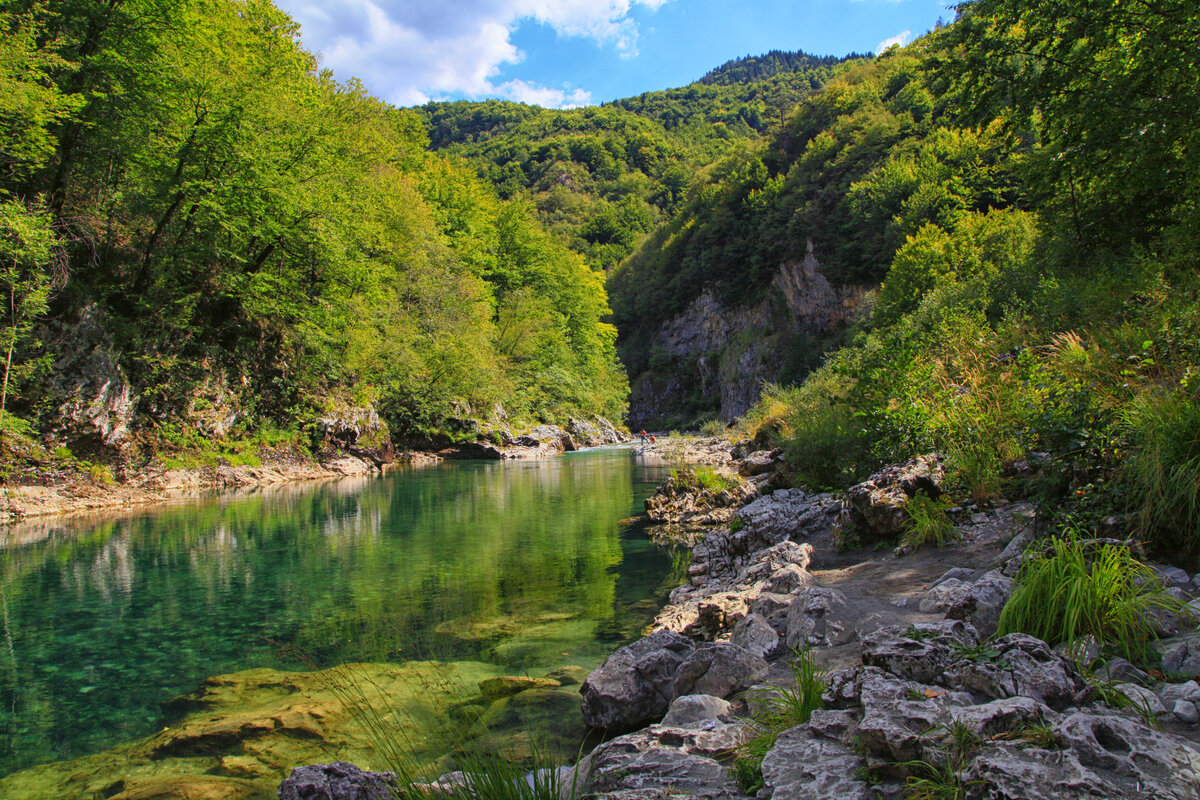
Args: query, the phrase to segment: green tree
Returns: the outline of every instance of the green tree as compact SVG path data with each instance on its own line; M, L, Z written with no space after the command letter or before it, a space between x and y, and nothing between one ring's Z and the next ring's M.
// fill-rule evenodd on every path
M4 327L0 337L0 347L4 354L3 382L0 388L0 424L6 411L10 382L20 376L19 366L14 364L14 355L21 346L29 344L28 338L35 322L46 310L57 246L57 238L52 229L49 216L41 209L30 209L17 200L2 200L0 204L0 318Z

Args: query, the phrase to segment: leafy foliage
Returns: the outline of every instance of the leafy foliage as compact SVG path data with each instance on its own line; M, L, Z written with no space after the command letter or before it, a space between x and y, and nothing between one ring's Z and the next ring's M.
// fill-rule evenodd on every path
M9 3L0 17L0 124L7 136L0 160L5 242L23 242L19 258L7 251L2 287L14 300L4 319L20 364L41 354L26 323L48 311L67 323L85 307L96 304L146 411L160 422L172 423L194 387L211 380L234 388L256 419L286 421L312 415L328 395L372 399L401 433L435 425L447 416L490 415L502 400L506 412L524 420L582 414L622 415L627 387L615 354L603 281L582 259L542 230L527 204L503 201L471 171L425 152L428 138L419 114L382 104L354 81L338 84L298 43L298 25L270 3L232 0L131 0L117 4L54 0ZM52 308L45 306L57 241L65 238L70 274ZM17 399L18 411L35 413L36 386L27 385Z

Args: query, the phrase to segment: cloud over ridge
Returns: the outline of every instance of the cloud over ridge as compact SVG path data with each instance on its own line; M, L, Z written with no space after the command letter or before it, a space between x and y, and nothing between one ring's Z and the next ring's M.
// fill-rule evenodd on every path
M521 62L524 54L511 42L512 33L520 23L531 20L549 26L561 36L582 38L615 49L623 55L636 55L638 27L630 14L636 5L654 10L670 0L277 0L301 25L305 47L322 54L324 65L333 69L342 78L359 77L372 92L398 105L411 105L449 96L497 96L548 106L565 107L590 103L590 94L579 88L541 86L518 80L495 83L502 65Z

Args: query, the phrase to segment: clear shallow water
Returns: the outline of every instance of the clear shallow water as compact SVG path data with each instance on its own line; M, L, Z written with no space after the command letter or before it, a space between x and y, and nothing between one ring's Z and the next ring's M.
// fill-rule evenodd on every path
M514 674L537 674L562 665L592 666L644 628L675 579L671 553L650 543L641 528L628 522L665 474L665 467L639 464L626 449L586 451L540 462L454 462L377 478L277 487L248 496L186 501L135 515L88 523L34 523L0 533L0 775L35 764L80 756L149 734L162 725L161 702L194 689L204 677L254 667L297 668L294 647L321 666L352 661L475 660L495 664Z

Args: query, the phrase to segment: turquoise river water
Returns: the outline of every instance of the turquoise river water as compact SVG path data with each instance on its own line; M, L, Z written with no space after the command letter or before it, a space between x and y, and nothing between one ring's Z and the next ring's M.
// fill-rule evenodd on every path
M627 450L614 447L525 462L452 462L375 477L273 487L242 495L179 501L144 512L78 521L31 522L0 531L0 776L28 766L92 753L150 734L162 725L161 702L194 689L209 676L255 667L298 669L297 651L320 666L356 661L465 660L489 663L514 674L534 674L565 665L592 667L616 647L636 637L681 575L671 552L651 543L634 517L667 468L642 464Z

